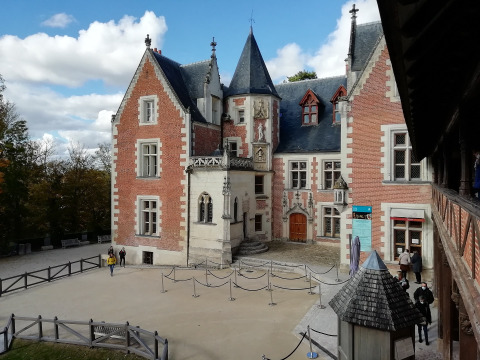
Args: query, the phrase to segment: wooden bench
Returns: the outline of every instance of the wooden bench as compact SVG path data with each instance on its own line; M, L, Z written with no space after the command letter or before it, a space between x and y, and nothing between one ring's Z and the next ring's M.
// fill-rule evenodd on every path
M101 235L103 236L98 236L98 243L109 242L111 242L111 235Z
M78 238L74 238L76 239L67 239L61 240L62 246L62 248L66 248L70 246L79 246L80 244L80 242Z

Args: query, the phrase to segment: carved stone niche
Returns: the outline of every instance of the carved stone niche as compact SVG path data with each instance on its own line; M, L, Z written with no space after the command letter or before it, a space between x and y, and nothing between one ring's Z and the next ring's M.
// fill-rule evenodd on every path
M269 162L268 160L270 155L269 154L270 150L269 149L269 145L264 143L257 143L253 144L253 149L254 155L253 153L254 169L256 170L260 170L265 171L269 170Z
M471 323L467 314L461 313L459 315L460 328L463 333L467 335L473 336L473 331Z
M254 100L253 109L254 119L267 119L268 117L268 101L266 101L262 98L260 98Z

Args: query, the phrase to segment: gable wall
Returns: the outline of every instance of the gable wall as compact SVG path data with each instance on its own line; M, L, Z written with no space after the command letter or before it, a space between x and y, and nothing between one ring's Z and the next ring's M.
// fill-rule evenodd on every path
M184 244L186 213L184 184L186 183L185 167L188 148L185 115L175 99L171 91L165 91L165 82L148 57L139 69L132 87L127 93L120 113L113 125L113 204L115 216L113 220L113 239L116 244L144 248L152 251L159 249L174 251L182 251ZM160 237L136 236L138 218L137 209L137 196L158 196L160 206L158 224L160 231ZM159 139L160 147L160 177L152 178L137 178L137 139ZM139 125L139 97L154 95L158 98L157 115L157 125ZM127 261L132 252L127 251Z
M391 95L392 79L392 71L384 38L379 45L365 71L360 77L357 85L350 96L350 107L347 122L347 128L342 139L342 146L347 158L346 165L347 181L350 194L349 205L372 206L372 249L376 249L384 260L390 260L392 255L391 240L391 234L385 232L389 227L390 220L389 207L382 206L387 203L402 204L408 208L412 208L419 204L424 204L423 209L428 210L431 197L431 190L428 184L400 184L392 182L385 182L386 161L389 156L389 150L385 145L386 139L385 124L405 126L401 104L399 100L395 100ZM348 234L352 232L351 207L346 225L348 229L342 238L345 244L342 248L342 262L348 263ZM370 253L362 252L361 263ZM428 230L428 219L424 229Z
M215 125L199 123L193 123L192 140L192 156L208 156L212 154L215 150L219 148L221 140L220 127Z

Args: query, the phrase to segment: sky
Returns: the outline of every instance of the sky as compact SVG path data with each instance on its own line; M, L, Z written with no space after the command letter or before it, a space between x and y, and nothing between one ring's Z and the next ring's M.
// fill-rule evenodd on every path
M92 152L102 143L111 143L111 115L115 113L146 49L144 39L148 33L152 41L151 48L161 49L163 55L181 64L186 64L210 59L212 38L217 42L216 52L222 83L229 84L251 27L274 84L280 83L301 70L315 71L320 78L345 74L345 60L348 51L351 17L350 11L354 2L358 10L357 25L380 20L376 0L314 0L299 8L295 0L244 0L240 2L221 0L95 0L18 0L2 2L0 17L0 74L5 81L4 98L15 104L18 115L26 120L31 139L52 143L57 155L66 156L69 146L80 146Z

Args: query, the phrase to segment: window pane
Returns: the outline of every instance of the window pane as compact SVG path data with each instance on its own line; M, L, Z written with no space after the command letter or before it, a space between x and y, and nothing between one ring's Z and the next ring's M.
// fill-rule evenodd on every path
M316 112L317 110L317 109L316 105L312 105L311 108L311 112Z
M300 162L300 168L302 169L306 169L306 162Z
M341 113L338 111L336 111L335 114L335 122L341 122Z
M338 218L334 218L334 231L335 229L333 236L336 237L340 237L340 219Z
M238 114L239 118L239 122L244 122L244 110L239 110Z
M309 116L310 115L306 114L304 116L304 123L309 123Z
M405 151L395 151L395 164L404 164L405 162Z
M411 168L411 178L414 179L420 179L420 165L412 165Z
M399 134L395 134L395 143L396 145L401 144L406 144L406 135L405 133L401 133Z
M341 169L341 162L334 162L334 165L335 169Z
M311 114L311 121L313 122L317 122L317 114L313 113L315 114Z
M298 162L293 162L292 165L292 169L298 169Z
M324 163L324 167L327 171L328 170L332 169L332 164L333 166L332 162L326 162Z
M404 179L405 177L405 167L403 166L396 166L395 169L395 178L398 179Z
M394 230L395 243L398 244L405 244L405 231L403 230Z

